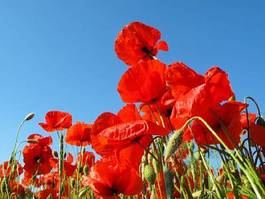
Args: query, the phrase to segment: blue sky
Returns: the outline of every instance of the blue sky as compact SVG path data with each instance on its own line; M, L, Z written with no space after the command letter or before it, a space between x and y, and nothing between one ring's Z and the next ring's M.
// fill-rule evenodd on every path
M44 120L45 113L50 110L60 110L72 113L74 121L79 120L91 123L101 112L108 111L116 112L123 104L115 90L120 77L127 68L116 56L113 48L115 37L124 25L133 21L139 21L158 28L162 33L162 38L168 42L170 50L166 53L160 53L159 58L166 63L177 61L183 61L198 71L204 73L210 66L217 65L227 71L238 100L242 100L244 96L251 95L257 100L264 111L265 105L264 79L265 69L265 11L265 1L228 1L202 0L142 1L138 0L132 1L117 0L113 1L90 1L86 0L72 1L39 1L27 0L23 1L1 1L0 6L0 132L0 162L8 159L14 140L17 127L25 115L30 112L34 112L37 116L25 125L20 136L20 141L24 140L31 133L47 134L36 124Z

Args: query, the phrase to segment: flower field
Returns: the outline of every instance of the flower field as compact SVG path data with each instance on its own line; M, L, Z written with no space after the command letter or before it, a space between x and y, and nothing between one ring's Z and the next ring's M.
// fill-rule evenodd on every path
M10 158L0 165L0 198L15 199L31 198L44 199L80 198L85 199L171 199L175 198L192 199L224 198L233 199L265 199L265 121L262 117L258 104L252 97L248 96L242 102L237 100L227 73L217 66L210 67L204 74L200 74L184 63L180 62L166 64L157 58L158 53L169 50L167 42L161 39L161 32L155 28L140 22L132 22L127 25L119 32L115 41L115 52L127 69L118 82L117 90L124 104L116 113L104 112L97 117L92 123L86 123L73 117L70 113L56 110L48 111L38 125L45 131L46 135L34 134L28 135L26 143L19 143L18 138L24 123L29 122L34 117L33 113L27 115L19 126L14 145L10 154ZM52 148L53 139L50 134L58 134L58 151ZM66 150L68 145L75 147L75 152ZM250 107L255 108L256 112L249 112ZM88 146L92 147L94 151L88 151Z

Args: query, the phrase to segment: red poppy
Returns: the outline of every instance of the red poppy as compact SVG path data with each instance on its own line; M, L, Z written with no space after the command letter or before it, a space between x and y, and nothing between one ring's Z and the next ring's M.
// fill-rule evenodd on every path
M233 101L229 101L222 105L217 105L207 110L207 112L201 116L213 129L227 146L230 148L235 148L240 141L240 137L242 129L240 120L241 118L241 111L247 107L247 105L239 102ZM186 141L190 141L193 137L198 145L216 144L220 143L204 125L199 121L195 120L185 132L183 138Z
M72 176L76 168L76 165L72 164L73 162L73 155L72 157L71 153L68 153L66 158L67 159L63 161L63 173L67 176ZM53 167L51 168L58 169L59 165L58 166L59 160L56 158L52 158L48 161L50 161L50 165Z
M249 113L251 114L248 114L249 120L249 125L250 139L256 144L262 146L260 147L265 147L265 142L264 138L265 134L265 124L264 119L260 117L256 117L256 116L257 115ZM241 117L241 121L243 128L247 129L248 125L247 122L247 118L245 113L243 113Z
M25 187L21 184L17 182L13 181L11 181L9 182L9 186L11 194L11 195L20 196L21 198L25 198L26 196Z
M171 121L176 129L180 128L190 117L195 116L201 116L207 113L211 107L214 107L227 100L234 95L229 82L227 74L218 67L213 67L207 71L204 77L204 82L201 81L201 76L197 75L191 71L187 83L180 78L181 81L179 82L180 85L177 85L177 81L171 86L175 94L179 93L177 97L175 95L176 101L172 111L171 117ZM194 84L188 83L194 79ZM188 70L186 66L182 66L185 67L184 71ZM181 83L182 82L183 86L181 87Z
M168 134L168 130L164 128L157 125L150 121L141 120L137 120L132 122L122 123L105 129L98 134L96 139L91 143L96 152L101 155L113 154L113 150L121 149L127 146L132 143L138 143L144 149L149 145L152 139L152 135L158 135L163 136Z
M134 195L139 193L142 189L142 182L136 170L127 166L118 164L116 160L112 158L107 158L109 159L104 158L96 162L92 168L90 173L88 177L85 176L83 179L83 186L90 186L93 191L98 195L104 198L116 198L118 194L123 193L121 194L128 195Z
M45 117L46 123L39 123L39 124L44 130L48 132L59 131L69 128L72 124L72 118L71 114L65 112L55 111L51 111L47 113Z
M156 29L139 22L132 22L123 28L121 32L118 35L115 42L115 50L118 57L128 65L135 65L138 61L143 60L153 59L153 58L158 52L158 50L168 51L168 47L166 41L160 41L161 33Z
M150 60L145 62L140 62L135 65L127 70L123 75L120 80L117 89L121 97L124 102L129 103L140 102L151 103L159 99L166 91L166 84L164 78L164 74L166 69L166 65L161 62L157 60Z
M121 161L125 162L130 165L136 168L138 167L145 149L152 141L152 135L165 135L170 131L150 121L141 120L138 112L136 106L131 104L132 105L127 105L121 109L117 115L110 113L104 113L99 116L94 123L93 127L92 146L98 154L105 156L115 155Z
M6 161L0 165L0 177L2 178L6 178L4 177L11 179L12 179L22 174L23 170L22 166L21 165L16 159L15 161L9 162L11 161Z
M58 190L59 188L59 176L58 172L52 172L41 176L40 179L41 185L42 185L47 189L51 189Z
M66 139L65 137L66 143L67 143L71 145L80 146L86 146L91 143L91 135L92 125L86 124L82 122L77 122L67 130Z
M24 164L25 162L24 168L25 170L33 175L45 174L50 172L51 168L51 166L49 162L49 159L52 158L52 152L51 148L47 145L44 145L44 146L37 143L38 144L30 144L25 146L23 150Z
M193 70L183 63L181 62L177 62L172 64L167 68L165 75L165 78L167 83L170 87L172 91L173 96L177 98L178 97L185 94L193 88L194 88L204 83L204 77Z
M140 120L141 118L141 117L137 108L134 104L129 104L125 105L122 109L121 108L117 114L118 117L124 122L129 122L137 120Z
M86 165L90 168L94 164L95 160L95 156L92 152L86 151L84 153L80 152L78 153L77 162L80 162L81 164L81 166L85 166Z
M41 145L42 146L48 145L46 146L48 146L52 144L52 140L51 136L43 136L39 134L30 134L32 135L28 136L27 141L29 143L37 143Z

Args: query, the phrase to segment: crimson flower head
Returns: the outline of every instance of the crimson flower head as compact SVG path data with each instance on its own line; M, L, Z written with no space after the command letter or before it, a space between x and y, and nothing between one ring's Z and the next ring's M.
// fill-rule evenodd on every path
M241 118L241 113L248 105L238 102L234 101L229 101L222 105L218 105L215 107L211 107L211 109L208 109L206 113L202 116L206 121L214 130L227 146L232 149L235 148L240 141L241 131L242 131ZM210 132L200 121L193 121L188 130L184 132L183 140L188 141L193 137L198 145L203 145L218 144L219 142Z
M115 50L118 57L128 65L132 65L136 64L139 60L148 60L153 58L158 52L158 50L168 51L168 47L166 41L159 41L161 36L160 31L152 27L139 22L132 22L123 28L121 32L119 33L115 42Z
M91 143L91 133L92 125L86 124L82 122L76 122L76 124L72 125L67 131L66 138L65 138L67 143L71 145L80 146L86 146Z
M29 173L33 175L37 175L49 173L51 169L51 166L49 162L50 158L52 158L52 151L49 145L50 144L46 145L41 142L39 143L32 143L25 146L23 150L23 159L25 164L24 166L24 170Z
M119 82L117 89L123 101L127 103L133 103L138 102L151 103L157 100L165 93L166 89L166 84L164 79L164 75L166 70L166 65L158 60L150 60L146 61L140 62L135 65L127 70L122 76Z
M125 165L120 165L115 158L103 158L95 163L92 168L88 177L84 176L83 179L83 185L91 187L94 192L99 196L106 199L117 198L118 194L123 193L121 194L128 195L133 195L137 194L141 191L143 186L142 181L137 172L134 168L129 167Z
M46 123L39 123L39 124L45 131L49 132L60 131L69 128L72 124L72 118L71 114L70 114L66 112L55 111L51 111L47 113L45 117Z

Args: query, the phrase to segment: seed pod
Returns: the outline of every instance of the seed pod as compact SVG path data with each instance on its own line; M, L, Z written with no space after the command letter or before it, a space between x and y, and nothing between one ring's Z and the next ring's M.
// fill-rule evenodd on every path
M154 171L154 170L151 165L147 164L144 168L144 178L152 185L153 185L155 181L156 175Z
M70 183L71 188L75 189L73 188L75 188L75 183L76 185L75 180L76 179L71 178Z
M83 169L83 171L84 175L88 175L89 171L89 169L87 165L85 165Z
M166 165L164 165L163 168L163 170L165 178L166 195L167 197L165 198L174 198L174 179L173 175L170 171Z
M193 156L195 160L199 160L200 159L200 155L199 151L195 151L197 152L194 152Z
M257 117L255 121L256 124L261 126L265 127L265 120L261 117Z
M155 158L154 160L153 158L152 163L155 173L159 173L161 169L161 168L157 160Z
M52 154L54 158L58 158L58 152L57 151L53 151Z
M173 155L178 148L182 142L182 138L183 132L182 130L179 130L175 132L170 138L166 147L165 152L165 160L166 160L172 155Z
M27 121L31 120L34 116L36 114L32 113L30 113L26 115L24 119L26 121Z

